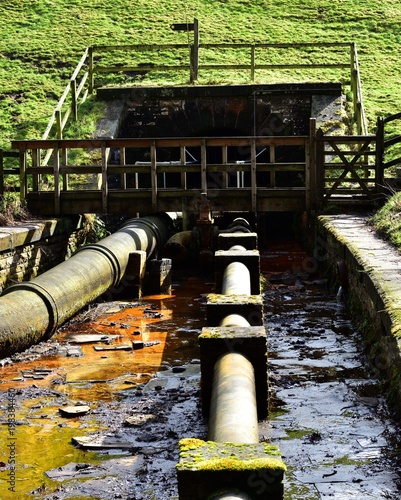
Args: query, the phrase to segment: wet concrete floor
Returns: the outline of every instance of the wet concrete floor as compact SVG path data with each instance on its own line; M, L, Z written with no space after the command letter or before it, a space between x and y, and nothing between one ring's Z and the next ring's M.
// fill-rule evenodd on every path
M0 403L0 499L97 499L170 500L178 498L175 468L178 458L178 440L185 437L205 438L207 426L202 416L199 399L199 355L197 339L206 318L204 294L214 291L212 281L187 274L175 274L172 296L146 297L138 302L124 301L95 304L60 330L56 336L1 368ZM364 366L363 344L339 298L327 290L324 280L317 276L311 259L297 245L276 243L262 257L262 273L265 278L265 324L268 329L270 386L269 419L260 423L260 440L278 444L288 468L284 488L286 500L307 499L401 499L399 430L388 414L379 383ZM68 418L63 411L76 404L89 406L89 412ZM265 478L252 476L251 480L256 492L263 492ZM15 415L15 427L8 426ZM134 343L138 349L129 348Z

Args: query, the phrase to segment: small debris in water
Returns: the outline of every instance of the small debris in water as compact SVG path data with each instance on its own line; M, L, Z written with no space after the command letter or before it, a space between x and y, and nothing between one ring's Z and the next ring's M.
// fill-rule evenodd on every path
M74 406L61 407L60 406L59 411L63 416L70 417L74 417L81 416L86 414L90 411L90 407L87 405L76 405Z

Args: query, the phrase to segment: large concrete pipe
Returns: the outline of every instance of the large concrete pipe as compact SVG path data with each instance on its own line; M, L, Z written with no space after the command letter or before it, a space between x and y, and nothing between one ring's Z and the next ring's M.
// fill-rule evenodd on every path
M248 269L245 264L238 262L232 262L226 267L223 275L222 290L222 295L251 295L251 287L250 274Z
M219 326L226 327L248 327L251 325L250 324L247 319L246 320L243 316L236 314L230 314L222 319Z
M237 353L227 353L220 357L214 366L213 383L209 421L208 440L218 442L229 442L239 444L253 444L258 443L258 422L256 400L254 368L244 355Z
M118 284L123 279L130 253L137 250L146 251L148 257L166 242L171 226L171 220L167 217L150 216L139 219L128 220L117 232L95 244L83 247L73 257L31 281L9 287L0 298L0 357L5 357L25 349L37 342L49 338L59 326L86 305L99 297L111 287Z
M243 493L226 493L213 498L213 500L250 500L250 498L247 494Z

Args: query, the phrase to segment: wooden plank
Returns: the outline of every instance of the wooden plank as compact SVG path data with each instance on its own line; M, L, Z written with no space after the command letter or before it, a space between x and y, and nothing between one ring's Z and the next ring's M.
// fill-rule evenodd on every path
M54 210L56 215L60 215L60 181L59 177L60 159L59 149L56 143L54 150L54 158L53 167L54 189Z
M104 213L107 213L108 207L108 184L107 179L108 175L107 166L107 160L109 153L109 149L103 144L101 149L102 167L102 171L101 175L102 179L102 183L101 187L102 193L102 209Z
M256 145L254 140L251 145L251 210L256 213L257 201L257 191L256 168Z
M153 211L157 212L157 196L158 192L157 177L157 161L156 142L152 140L151 147L151 177L152 199L152 207Z
M201 145L201 187L202 193L207 193L207 169L206 144L206 140L202 140Z

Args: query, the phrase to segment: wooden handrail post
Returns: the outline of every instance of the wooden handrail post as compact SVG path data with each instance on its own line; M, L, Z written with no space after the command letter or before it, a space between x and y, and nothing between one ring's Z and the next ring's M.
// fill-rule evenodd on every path
M314 208L318 205L317 200L317 189L316 154L316 118L311 118L309 122L309 140L306 141L305 146L306 149L305 154L306 163L305 168L306 168L305 175L306 203L306 209L309 210L313 207Z
M76 79L71 79L70 84L70 86L72 94L71 109L73 116L74 121L77 121L78 117L78 113L77 94L77 86Z
M222 161L223 165L227 165L228 161L228 149L227 145L223 146L222 147ZM222 185L223 189L229 188L228 187L228 173L226 169L222 174Z
M378 117L377 121L376 142L375 168L375 189L377 194L383 192L384 182L384 121L382 117Z
M102 142L101 151L101 161L102 163L101 168L102 182L101 186L102 192L102 208L103 212L107 213L108 205L108 182L107 161L109 153L109 148L107 148L104 142Z
M185 167L186 161L186 150L185 146L180 146L180 164ZM181 188L185 190L187 189L187 178L185 169L183 169L180 174L181 180Z
M89 91L92 95L93 94L94 90L94 49L92 45L89 49L88 53L89 59Z
M27 167L27 152L25 148L22 152L20 149L19 159L20 167L20 200L22 204L26 202L27 194L27 175L26 171Z
M3 150L4 149L0 148L0 195L3 195L4 193L4 163Z
M60 159L59 146L56 140L53 151L54 159L53 165L54 187L54 209L56 215L60 214L60 180L59 176L60 166Z
M275 145L273 144L271 144L269 150L269 157L270 163L275 164L276 160L275 159ZM275 170L271 170L270 173L270 188L275 188L276 186L276 179Z
M151 177L152 199L152 210L157 212L157 204L158 206L157 198L158 194L157 175L157 158L156 143L153 139L151 142Z
M201 187L202 193L206 193L207 195L207 160L206 145L206 141L203 139L201 142Z
M119 164L121 165L125 165L126 161L126 151L125 147L121 147L119 151L120 151ZM120 174L120 178L121 188L124 190L128 189L127 188L127 175L125 171L124 173Z
M256 213L257 209L257 179L256 172L257 174L256 155L256 143L254 138L251 143L251 203L252 211Z
M324 198L325 192L325 180L324 182L325 174L325 168L324 163L325 163L324 140L324 136L322 130L318 129L315 134L316 148L316 194L317 202L318 206L322 206Z
M251 49L251 81L254 82L255 80L255 44L252 44Z
M55 110L56 117L57 131L57 139L61 140L63 137L62 117L61 109L56 109L58 110Z
M190 62L190 78L191 84L198 80L199 62L199 24L198 19L194 18L194 42L191 47Z
M34 149L36 150L32 150L32 165L37 168L40 164L40 149ZM32 185L33 191L39 191L39 174L38 176L37 174L32 176Z

